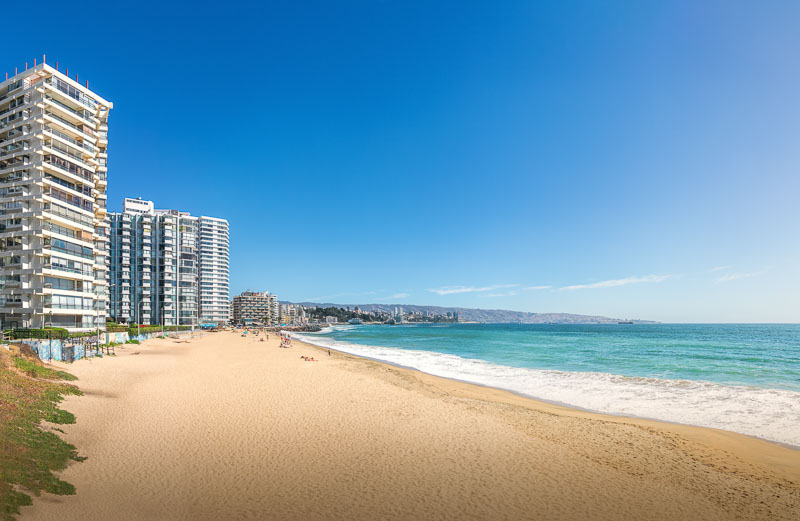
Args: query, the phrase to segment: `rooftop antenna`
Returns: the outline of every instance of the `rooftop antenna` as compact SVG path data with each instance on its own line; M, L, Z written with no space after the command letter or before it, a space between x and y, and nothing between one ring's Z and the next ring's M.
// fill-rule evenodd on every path
M42 63L45 64L46 62L46 56L47 55L43 54L43 58Z
M34 58L34 67L38 66L37 65L37 60L38 59Z

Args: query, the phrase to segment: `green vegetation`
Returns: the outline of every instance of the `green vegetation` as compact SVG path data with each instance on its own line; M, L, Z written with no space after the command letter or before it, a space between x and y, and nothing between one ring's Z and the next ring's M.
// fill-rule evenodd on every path
M76 338L91 337L96 335L97 331L72 332L71 334L67 329L61 328L38 328L36 329L8 329L3 332L6 338L11 340L20 339L57 339ZM124 332L128 328L123 328Z
M16 339L29 339L33 338L40 339L55 339L68 338L70 335L68 330L61 328L42 328L38 329L9 329L4 331L5 338L13 340Z
M114 323L106 323L106 331L109 332L123 332L128 331L128 326L126 325L121 325Z
M79 388L60 381L66 379L75 380L74 376L42 366L37 360L11 356L0 352L0 520L13 521L13 515L19 513L19 507L32 504L32 498L26 493L14 489L18 485L37 497L43 491L60 495L75 494L74 486L57 478L53 472L63 470L70 461L83 461L74 446L65 442L54 433L40 426L42 421L60 424L75 423L74 415L57 407L65 395L81 395Z
M138 344L140 343L139 340L135 339L130 339L125 342L128 344Z
M137 327L136 323L128 327L127 330L131 336L135 336L139 334L139 333L143 334L161 332L163 327L159 326L143 325ZM189 326L165 326L162 331L186 331L192 328Z
M71 338L78 338L93 337L97 335L97 331L86 331L82 332L74 332L69 334L70 339Z
M353 318L358 318L364 321L370 321L374 320L374 317L363 313L358 313L341 308L333 307L323 308L318 307L306 311L310 319L324 321L327 316L335 316L338 322L346 322Z
M58 379L71 381L78 380L75 376L63 371L59 371L45 367L25 358L15 357L14 360L14 366L21 371L34 378L40 378L52 380L58 380Z

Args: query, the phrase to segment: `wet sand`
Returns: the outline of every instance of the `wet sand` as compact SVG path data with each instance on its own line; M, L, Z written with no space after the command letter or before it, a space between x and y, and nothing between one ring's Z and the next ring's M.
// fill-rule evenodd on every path
M483 519L487 520L752 519L800 519L800 451L729 432L596 414L539 402L499 390L462 383L347 355L300 344L281 350L274 334L268 343L221 331L186 342L155 340L117 350L117 356L77 362L65 368L77 376L85 396L66 398L63 407L77 415L77 424L63 427L66 440L76 445L87 461L73 464L60 475L77 487L77 495L62 497L43 495L23 510L22 520L389 520ZM303 362L301 355L315 356L320 362Z

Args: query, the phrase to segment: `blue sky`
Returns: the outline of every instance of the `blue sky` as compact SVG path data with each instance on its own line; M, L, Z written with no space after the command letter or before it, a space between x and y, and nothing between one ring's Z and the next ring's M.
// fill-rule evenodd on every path
M0 66L11 72L45 53L115 104L110 120L109 205L115 211L125 196L153 199L157 205L228 218L232 228L232 291L271 290L285 300L403 303L594 314L671 321L800 321L800 78L795 57L800 46L800 4L789 2L386 2L228 2L216 6L191 3L36 3L48 16L44 30L33 30L22 20L5 28Z

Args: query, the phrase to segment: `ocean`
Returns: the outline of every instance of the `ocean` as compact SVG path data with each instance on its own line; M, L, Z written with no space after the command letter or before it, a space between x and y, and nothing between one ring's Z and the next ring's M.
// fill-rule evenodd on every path
M302 341L419 370L430 374L505 389L535 398L594 411L724 429L800 447L800 325L640 324L626 325L434 324L412 324L404 325L338 325L319 332L293 335Z

